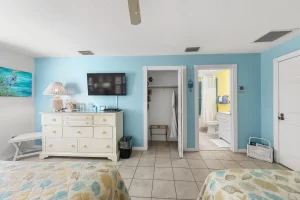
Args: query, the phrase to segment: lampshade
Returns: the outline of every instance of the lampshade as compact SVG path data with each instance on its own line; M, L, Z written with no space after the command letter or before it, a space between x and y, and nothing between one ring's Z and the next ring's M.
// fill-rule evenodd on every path
M62 83L58 82L53 82L51 83L50 83L43 93L45 95L64 95L65 93L65 89Z

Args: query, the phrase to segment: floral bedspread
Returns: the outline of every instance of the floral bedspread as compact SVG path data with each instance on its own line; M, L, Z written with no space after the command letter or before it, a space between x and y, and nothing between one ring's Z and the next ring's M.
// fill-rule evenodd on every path
M130 198L126 187L119 173L113 166L96 162L22 162L0 161L0 200L8 200L12 199L25 200L51 199L56 200L61 199L84 200L96 199L105 200L130 200Z
M222 170L211 173L207 178L200 193L198 200L247 200L245 199L254 200L265 200L269 199L276 200L300 200L300 172L289 171L285 170L266 170L262 169L260 170L238 169L230 169L226 170Z

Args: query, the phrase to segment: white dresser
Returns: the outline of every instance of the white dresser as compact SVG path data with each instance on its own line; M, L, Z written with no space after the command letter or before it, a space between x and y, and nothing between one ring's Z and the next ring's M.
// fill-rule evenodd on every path
M49 156L63 156L86 157L106 157L114 161L118 161L119 155L118 142L123 135L123 112L105 113L92 113L74 112L70 113L58 112L53 112L49 113L41 113L42 131L44 133L42 147L42 152L39 159L43 159Z
M217 115L217 119L219 123L219 137L223 139L229 143L231 142L231 116L230 112L218 112Z

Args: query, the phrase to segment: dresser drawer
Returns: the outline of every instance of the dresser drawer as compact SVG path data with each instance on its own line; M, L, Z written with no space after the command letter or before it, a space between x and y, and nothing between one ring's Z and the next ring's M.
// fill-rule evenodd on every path
M93 136L93 127L63 127L63 137L66 138L92 138Z
M113 128L111 127L94 127L94 138L112 138L113 132Z
M101 116L94 116L94 125L108 125L115 126L115 117L111 115L103 115Z
M110 139L79 139L79 152L84 153L109 153L113 151L112 148L112 140Z
M93 125L93 121L74 121L68 120L70 121L65 121L62 123L66 126L91 126Z
M61 116L53 115L43 115L42 118L42 125L61 125L62 123L62 118Z
M45 133L46 137L58 138L62 138L62 127L60 126L46 126L46 135Z
M93 116L65 116L64 115L63 120L69 120L80 121L93 120Z
M77 139L65 139L51 138L47 138L46 141L46 151L49 152L77 152Z

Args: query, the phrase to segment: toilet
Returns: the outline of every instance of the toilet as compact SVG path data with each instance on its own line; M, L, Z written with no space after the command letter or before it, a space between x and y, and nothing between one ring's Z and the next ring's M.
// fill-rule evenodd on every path
M207 134L215 134L216 133L216 129L218 125L218 121L207 121L206 123L208 128L207 129Z

